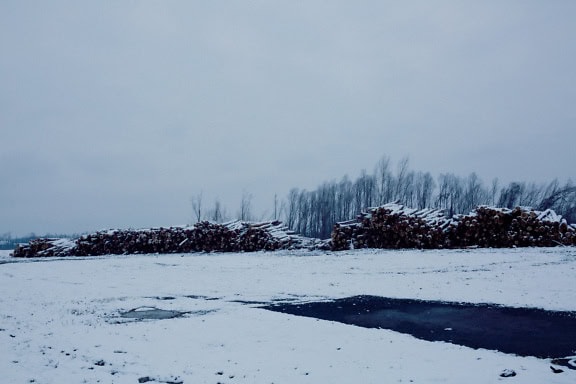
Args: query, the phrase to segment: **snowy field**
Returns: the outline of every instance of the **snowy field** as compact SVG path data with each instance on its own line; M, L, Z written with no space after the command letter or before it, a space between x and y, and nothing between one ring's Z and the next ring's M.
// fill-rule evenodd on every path
M553 374L549 360L516 356L488 350L477 350L447 343L422 341L411 336L386 330L364 328L338 323L288 315L259 309L256 302L309 301L363 295L479 303L494 303L512 306L576 311L576 248L533 249L422 251L394 251L368 250L334 253L326 252L284 251L272 253L157 255L144 255L54 259L11 259L4 250L0 255L0 383L230 383L459 383L576 383L576 369ZM188 312L180 318L141 321L120 317L122 312L149 307ZM500 377L505 370L514 370L516 377Z

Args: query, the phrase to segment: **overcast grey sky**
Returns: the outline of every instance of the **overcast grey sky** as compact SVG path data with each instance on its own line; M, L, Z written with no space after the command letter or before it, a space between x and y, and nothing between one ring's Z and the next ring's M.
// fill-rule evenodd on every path
M474 171L487 182L491 179L545 182L557 177L563 180L576 176L576 0L399 1L303 1L74 1L38 1L2 0L0 4L0 233L80 232L101 229L185 224L191 221L190 197L202 190L207 204L217 196L232 214L238 210L243 190L253 194L256 213L271 207L275 193L284 198L291 187L313 189L322 182L348 175L355 178L363 167L370 171L384 154L395 163L409 155L411 169L440 173L451 172L464 176Z

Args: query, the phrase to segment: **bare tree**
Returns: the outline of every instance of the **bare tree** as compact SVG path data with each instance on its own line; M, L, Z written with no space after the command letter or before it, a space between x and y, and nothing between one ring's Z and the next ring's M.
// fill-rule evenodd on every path
M461 205L461 199L463 192L462 182L459 177L450 173L445 174L441 174L439 178L439 192L436 201L436 207L445 211L447 216L450 217L457 213L463 213L460 211Z
M435 205L437 209L442 209L446 210L448 206L450 191L449 174L440 174L439 179L438 177L439 183L439 191L437 196Z
M193 213L196 219L196 222L200 222L202 219L202 209L203 191L200 191L197 195L192 197L191 199L191 203L193 211Z
M298 200L299 192L297 188L292 188L289 192L285 206L286 206L285 217L286 225L291 229L295 230L297 226L298 212Z
M252 198L253 198L252 194L248 193L249 192L244 191L242 195L241 203L240 207L239 216L239 220L244 221L251 221L252 219Z
M432 198L435 186L435 183L433 178L429 172L423 173L419 171L416 175L414 186L417 204L416 204L419 209L430 208L432 203Z
M541 202L538 207L540 210L551 209L555 210L557 213L562 214L569 223L576 223L576 186L573 185L571 180L569 180L564 187L560 188L552 193L551 195L545 197Z
M402 184L401 193L399 197L400 201L409 206L414 206L415 190L415 173L412 171L410 171L405 174L403 183Z
M507 208L512 209L519 205L522 194L525 187L523 183L515 182L511 182L509 185L501 190L498 206Z
M373 206L375 198L376 184L375 177L367 174L365 170L362 170L361 174L358 178L354 184L355 198L355 207L357 213L364 209Z
M402 197L405 192L405 186L406 180L409 170L409 157L405 157L398 163L398 169L396 179L395 192L394 199L402 199Z
M336 203L338 212L336 216L337 220L335 221L344 221L351 218L354 214L352 202L353 202L353 185L348 176L344 176L338 184L337 188L337 192Z
M331 182L325 183L319 189L316 201L317 203L317 210L319 213L318 218L319 224L317 228L317 232L316 237L323 238L328 238L331 234L333 225L337 220L336 193L337 187L335 182Z
M213 208L208 212L208 216L210 220L217 223L221 223L227 220L226 210L222 205L219 199L215 199Z
M279 203L277 194L274 194L274 205L273 216L273 220L278 220L279 212L280 206L279 208Z
M486 204L488 201L488 197L489 193L484 187L482 181L474 171L467 177L465 184L465 189L462 198L462 202L459 209L460 213L467 213L471 211L475 208L480 205Z
M395 187L395 181L392 173L390 170L390 160L387 156L383 156L378 163L375 170L375 174L377 182L377 187L378 191L377 198L377 204L380 205L385 204L393 200L394 193Z
M305 190L301 190L298 196L297 205L298 218L297 220L296 231L302 234L309 235L309 231L310 209L308 192Z
M560 184L557 178L553 180L552 180L545 189L544 192L544 196L550 196L554 194L560 190Z
M519 204L522 206L536 207L543 199L544 186L540 186L535 183L526 184Z
M490 194L490 203L492 206L496 206L497 202L498 190L499 186L499 182L498 178L494 178L491 183Z

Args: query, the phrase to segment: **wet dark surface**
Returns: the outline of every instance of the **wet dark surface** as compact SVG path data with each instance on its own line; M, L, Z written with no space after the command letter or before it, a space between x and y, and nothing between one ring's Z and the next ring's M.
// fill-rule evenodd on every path
M261 307L270 310L295 315L334 321L370 328L382 328L412 335L417 338L430 341L443 341L474 348L484 348L524 356L533 356L543 358L556 358L576 355L576 313L549 311L533 308L514 308L483 304L474 304L452 303L406 299L395 299L372 296L356 296L328 302L323 302L292 304L277 304Z
M155 320L170 319L180 317L186 314L188 312L183 312L171 310L165 310L152 307L141 307L125 312L121 312L120 315L123 318L133 319L140 320Z

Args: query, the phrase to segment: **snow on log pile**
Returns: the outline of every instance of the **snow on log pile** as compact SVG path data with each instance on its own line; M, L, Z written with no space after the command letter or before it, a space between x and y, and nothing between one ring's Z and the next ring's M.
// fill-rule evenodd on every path
M444 234L443 229L451 223L444 216L442 211L429 209L419 210L410 208L394 203L390 203L380 207L372 208L358 216L356 220L339 223L335 224L332 234L332 250L343 250L353 248L439 248L443 242Z
M94 256L112 254L178 253L205 252L248 252L266 250L313 248L320 246L319 240L302 237L291 231L279 221L274 221L259 223L252 223L237 221L224 224L219 224L203 221L189 227L176 227L135 230L114 230L102 231L82 236L75 240L45 238L32 240L28 244L20 245L14 251L14 257L84 256Z
M456 224L450 225L446 232L446 245L450 247L467 247L471 246L488 247L526 247L530 246L545 247L561 245L576 245L576 228L570 225L552 210L536 211L528 208L500 209L481 206L469 215L456 217Z
M193 226L129 230L108 230L85 235L75 240L46 238L32 240L28 244L18 245L14 251L14 257L89 256L121 254L216 252L249 252L265 250L294 249L321 249L344 250L356 248L385 248L390 249L411 248L426 249L480 247L502 248L507 247L576 245L576 226L570 225L552 210L538 211L527 208L504 209L481 206L469 214L446 218L441 210L427 209L412 209L396 203L390 203L383 206L369 209L354 220L335 224L330 242L299 236L278 221L255 223L236 221L223 224L210 223L206 221L197 223Z
M428 249L478 247L492 247L497 248L510 247L576 245L576 227L570 225L552 210L548 210L540 212L527 208L504 209L481 206L468 215L460 215L447 219L440 210L426 209L422 210L412 209L396 203L390 203L380 207L372 208L361 214L355 220L336 224L332 234L332 250L342 250L356 248L413 248Z
M69 251L71 249L76 245L74 241L68 239L54 238L40 238L31 240L27 245L18 245L13 253L15 257L33 257L37 255L45 256L45 257L66 255Z

